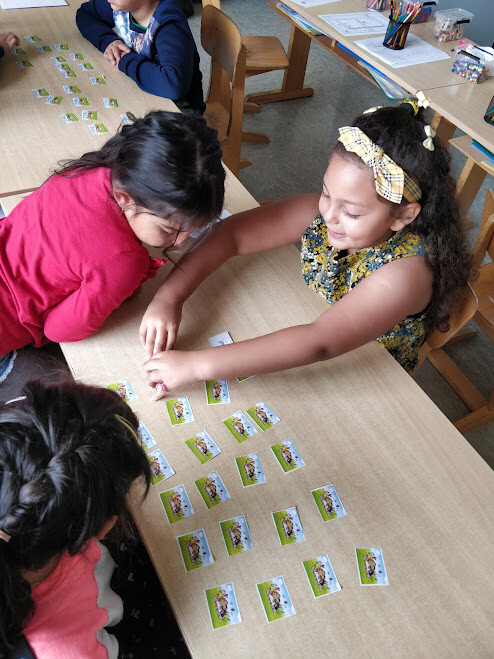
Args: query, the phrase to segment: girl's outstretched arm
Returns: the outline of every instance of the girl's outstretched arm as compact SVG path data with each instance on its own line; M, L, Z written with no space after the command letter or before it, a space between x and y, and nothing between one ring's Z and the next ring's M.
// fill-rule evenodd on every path
M149 355L173 348L181 318L183 304L199 285L205 279L233 256L253 253L293 243L299 240L305 230L317 216L319 195L313 193L303 195L270 205L258 207L233 216L218 224L208 238L197 249L183 257L158 290L143 316L139 332L141 341Z
M264 336L230 345L199 351L170 351L156 355L145 363L149 385L163 382L167 389L174 389L194 381L258 374L283 370L335 357L358 347L380 336L408 315L421 312L429 303L432 293L432 273L427 267L423 257L408 257L383 266L363 280L352 290L310 324L294 326Z

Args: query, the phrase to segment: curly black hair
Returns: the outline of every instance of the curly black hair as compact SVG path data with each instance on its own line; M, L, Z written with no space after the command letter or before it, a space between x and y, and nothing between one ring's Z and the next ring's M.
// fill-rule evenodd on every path
M359 116L351 124L361 130L376 144L418 184L422 192L420 214L407 228L421 237L426 249L426 263L433 273L433 294L425 321L427 332L436 329L447 332L452 308L468 281L471 269L471 254L467 241L464 220L461 216L456 198L456 185L450 171L450 154L437 138L433 138L434 150L430 151L422 145L426 137L424 113L421 108L415 117L410 105L405 103L397 107L383 107ZM333 152L344 158L361 161L357 155L348 151L338 141L333 148ZM402 204L408 203L403 199Z

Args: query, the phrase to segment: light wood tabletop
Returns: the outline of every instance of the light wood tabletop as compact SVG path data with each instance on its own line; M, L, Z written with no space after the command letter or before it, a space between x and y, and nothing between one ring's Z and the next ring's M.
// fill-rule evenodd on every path
M158 447L177 474L153 487L142 505L137 490L132 495L133 513L193 657L321 656L492 656L494 649L494 589L490 577L494 539L494 473L406 373L379 344L372 343L337 359L277 374L255 377L240 383L229 380L231 404L207 405L203 382L175 393L188 396L195 422L172 427L163 400L153 403L143 373L144 352L138 338L139 321L154 291L166 275L166 266L155 281L145 283L141 296L118 309L92 338L61 346L75 378L102 387L127 377L138 397L132 406L155 439ZM242 340L292 324L310 322L326 308L325 302L303 284L297 248L289 247L254 256L233 259L205 282L186 303L177 348L192 349L208 347L208 337L229 330L234 340ZM263 401L282 419L273 427L239 444L221 422L228 416ZM233 582L243 622L213 631L203 590ZM255 585L283 575L296 615L268 624ZM327 553L343 589L315 600L301 562ZM215 562L186 574L175 537L204 529ZM358 577L355 548L382 548L390 586L361 587ZM241 515L247 518L254 550L228 557L218 522ZM280 545L271 514L296 505L307 541L290 546ZM169 525L158 494L184 484L196 515ZM193 481L217 470L232 498L208 511ZM332 483L348 515L323 522L309 491ZM266 483L244 488L233 458L257 452L266 476ZM269 447L290 438L306 464L292 473L284 474ZM184 442L205 429L223 451L203 466ZM234 212L254 206L254 199L228 174L226 208Z
M288 0L283 0L285 4L296 11L333 39L376 68L411 93L421 90L457 84L468 83L463 79L451 72L452 60L452 51L457 42L439 42L433 35L434 20L424 23L411 26L409 34L414 34L423 40L447 54L450 58L401 68L394 68L357 45L357 41L369 38L364 35L356 36L345 36L336 29L319 17L323 14L342 14L366 11L365 4L362 0L343 0L334 3L312 7L305 7ZM327 46L325 37L315 37L315 41L320 41L323 46ZM276 0L272 0L267 4L275 10L277 4ZM297 28L307 40L311 39L308 34ZM388 18L387 11L380 14ZM286 18L286 14L280 13ZM376 37L380 35L368 35Z
M3 24L19 36L24 55L5 54L0 67L0 104L2 120L1 160L9 166L4 168L0 180L0 197L38 188L48 176L59 160L77 157L90 150L97 150L122 124L121 114L130 111L137 116L143 116L147 111L159 109L172 110L177 109L172 101L148 94L140 90L134 81L111 65L96 48L80 34L75 23L76 4L71 6L4 11L2 16ZM51 58L59 56L64 58L78 77L65 79ZM46 105L46 98L37 98L32 90L44 87L51 95L63 97L60 105ZM80 121L66 125L60 114L73 112ZM101 123L107 128L107 133L93 134L88 126ZM82 120L82 110L97 111L97 120ZM73 97L87 97L90 105L74 107ZM105 77L107 85L93 85L89 79L101 74ZM104 108L104 97L117 99L118 107ZM64 93L63 85L76 85L81 93ZM28 68L18 68L16 62L27 59L33 66ZM73 53L83 53L84 61L74 61L69 57ZM25 36L37 35L42 41L35 43L28 42ZM55 51L56 43L69 45L68 51ZM40 53L36 46L51 46L52 52ZM92 64L94 70L82 71L78 64Z

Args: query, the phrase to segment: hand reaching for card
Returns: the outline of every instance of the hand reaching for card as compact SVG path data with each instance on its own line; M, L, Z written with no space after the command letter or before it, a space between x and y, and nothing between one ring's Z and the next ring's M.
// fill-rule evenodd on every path
M195 367L197 363L197 358L198 352L194 351L189 352L172 350L169 350L155 355L145 362L144 367L146 371L146 376L148 384L153 387L157 384L163 384L167 391L175 389L198 380Z
M159 296L159 292L149 305L142 319L139 331L139 335L143 346L144 346L149 357L163 350L170 350L174 345L176 338L182 315L182 305L168 301L164 296Z
M119 40L115 40L109 44L104 53L104 57L109 60L112 65L117 66L122 56L126 54L131 52L131 50L123 41Z
M2 47L4 51L15 47L19 44L19 40L18 36L11 32L4 33L0 33L0 47Z

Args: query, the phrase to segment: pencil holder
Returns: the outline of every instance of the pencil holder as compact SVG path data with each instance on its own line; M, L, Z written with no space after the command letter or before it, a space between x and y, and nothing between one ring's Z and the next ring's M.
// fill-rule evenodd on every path
M388 48L396 50L400 50L404 48L410 25L410 23L402 22L397 20L393 20L390 16L388 27L384 38L383 45Z
M367 8L371 10L378 11L384 11L389 8L389 0L367 0L366 5Z

